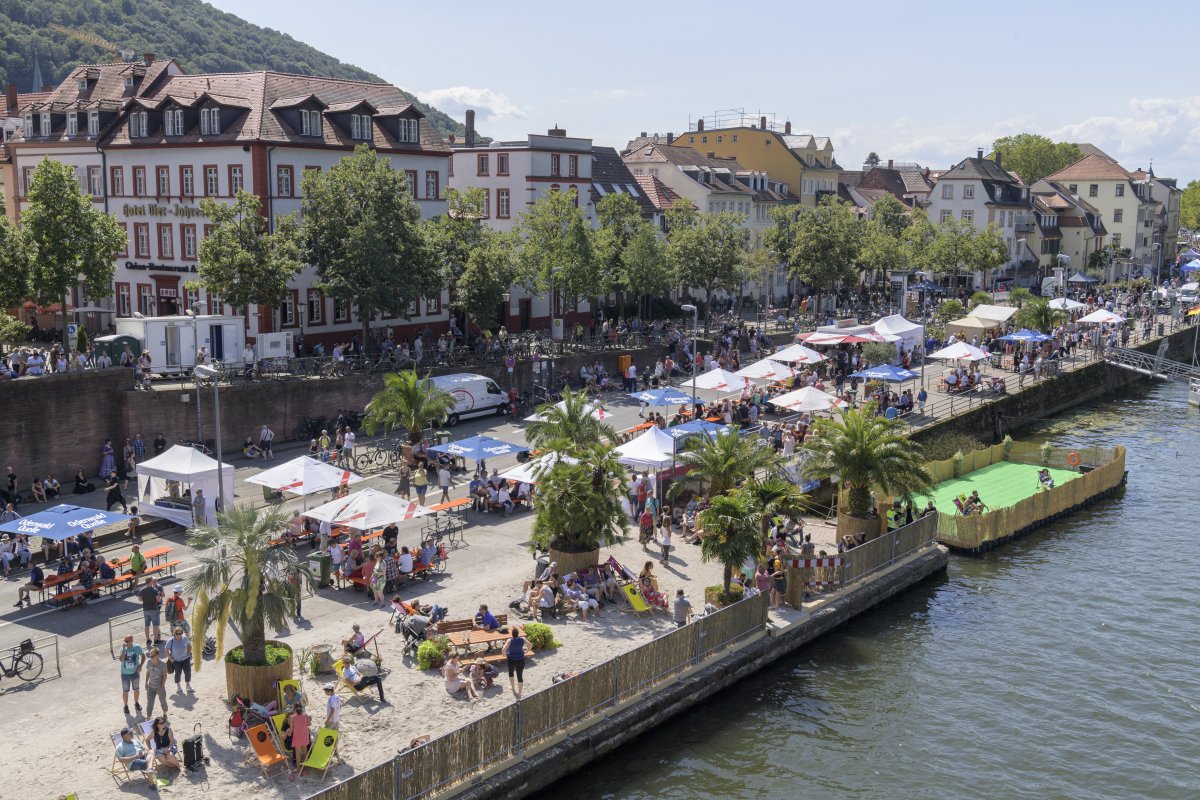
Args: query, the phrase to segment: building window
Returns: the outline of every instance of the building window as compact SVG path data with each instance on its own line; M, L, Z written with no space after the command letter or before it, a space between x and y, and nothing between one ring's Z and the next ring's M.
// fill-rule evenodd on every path
M113 195L118 196L124 195L123 171L123 167L112 167L110 171L111 191Z
M1077 184L1068 184L1068 190L1071 195L1078 195L1078 188Z
M320 118L319 112L305 109L300 110L301 131L301 135L308 136L318 135L321 133Z
M117 294L117 312L118 316L125 317L131 316L131 306L130 287L128 283L116 283Z
M138 284L138 312L145 316L154 316L154 290L153 286L145 284Z
M425 312L427 316L432 315L439 314L441 309L441 301L440 294L425 298Z
M217 107L201 109L201 135L216 135L220 133L220 109Z
M723 141L723 137L722 135L718 135L717 138L717 143L722 143Z
M1119 183L1115 185L1115 197L1123 197L1125 188L1124 184Z
M34 117L32 112L26 112L23 117L23 130L28 137L31 137L35 135L35 131L33 123Z
M550 175L556 177L561 176L561 156L558 154L551 154L550 159Z
M1121 248L1121 233L1114 233L1112 236L1112 244L1114 248Z
M162 166L157 168L157 196L166 197L170 196L170 190L169 167Z
M98 135L99 129L99 111L89 111L88 113L87 132L90 137L94 137Z
M50 135L52 130L51 115L48 113L42 113L40 116L40 123L41 135L44 137Z
M481 176L485 176L489 175L489 156L486 154L481 154L477 156L477 175Z
M415 143L419 142L419 121L415 119L400 119L398 129L399 132L398 141L402 142Z
M351 138L359 140L370 140L372 131L371 128L371 119L369 115L351 114Z
M199 289L190 289L184 288L185 308L192 308L198 305L200 297Z
M344 299L334 300L334 321L339 323L344 322L348 322L350 318L349 307L348 301Z
M296 302L295 298L297 290L292 290L287 293L285 300L281 306L281 325L285 327L295 326L296 312L295 314Z
M293 170L292 166L277 166L276 197L288 197L292 196Z
M78 133L78 114L71 112L66 115L67 127L67 136L76 136Z
M134 195L140 197L146 195L146 176L144 167L133 167L134 187Z
M571 177L577 177L579 173L578 171L579 159L577 155L569 155L568 160L568 175Z
M438 172L430 170L425 171L425 195L426 199L440 199L440 177Z
M173 109L165 112L164 117L164 134L168 136L179 136L183 135L183 113L182 109Z
M239 165L230 165L230 191L231 195L235 195L243 189L243 168Z
M484 218L487 218L491 216L490 201L490 190L486 188L482 189L483 195L482 213Z
M952 218L952 211L949 209L943 209L940 213L940 222L944 223L948 221Z
M510 190L506 189L498 189L496 197L497 203L497 217L506 219L510 217Z
M307 293L307 314L309 324L314 325L323 324L323 313L324 305L323 298L320 292L314 289L309 289Z
M497 174L501 176L509 176L509 155L505 153L497 154Z
M942 192L942 199L953 199L953 185L948 183L943 185Z
M1088 197L1098 197L1098 184L1089 184L1089 190Z
M144 138L148 136L148 113L144 111L134 112L130 115L130 125L129 134L131 138Z
M158 224L159 259L169 259L173 258L173 234L172 225L168 224Z
M118 225L121 229L123 233L123 245L120 251L116 255L120 258L127 258L129 246L128 243L128 223L118 223Z
M217 196L219 192L218 171L216 166L205 166L205 192L207 196Z
M195 260L197 255L196 225L192 224L185 224L180 226L181 230L182 256L183 260Z
M963 199L974 199L974 185L965 185L963 188Z
M88 176L89 192L92 197L101 197L103 194L103 184L101 167L95 166L88 167Z
M973 210L962 210L960 215L963 222L969 223L973 223Z
M417 183L418 173L414 170L405 170L405 175L410 189L411 195L413 199L419 199L418 190L418 181Z
M194 171L192 166L181 166L181 192L183 196L188 197L194 196Z
M1119 223L1123 222L1123 209L1118 208L1113 211L1113 223Z

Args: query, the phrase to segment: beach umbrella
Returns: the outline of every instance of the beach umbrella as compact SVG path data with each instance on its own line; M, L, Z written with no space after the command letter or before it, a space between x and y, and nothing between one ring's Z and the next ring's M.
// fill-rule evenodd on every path
M782 380L790 377L795 373L792 368L772 360L771 358L765 358L740 369L733 374L754 380Z
M1049 335L1028 329L1022 329L1017 331L997 338L1000 340L1014 342L1027 342L1038 343L1047 341L1053 338Z
M1180 272L1190 272L1195 270L1200 269L1200 259L1196 259L1185 264L1180 267Z
M804 387L804 388L772 398L768 401L775 407L797 412L816 411L831 411L837 408L846 406L844 402L833 395L819 390L814 387Z
M98 509L80 507L72 505L60 504L28 516L19 518L0 525L0 531L10 533L32 535L51 540L59 541L83 532L129 520L131 516L123 514L117 514Z
M367 488L304 512L306 517L358 530L372 530L410 519L435 513L430 509L389 492Z
M920 377L920 373L893 365L880 365L882 366L871 367L852 374L853 377L869 380L882 380L890 382L902 382Z
M263 486L278 491L299 495L306 495L361 481L362 477L346 470L307 456L301 456L247 478L247 482Z
M646 390L641 392L629 393L628 396L650 406L665 406L681 404L695 404L698 400L693 396L673 387L662 387L664 388Z
M530 448L525 446L506 442L483 435L479 435L457 441L431 446L428 450L475 461L527 452Z
M535 483L544 472L560 462L571 464L579 463L576 458L560 453L551 452L503 472L499 476L511 482L530 483Z
M1108 311L1104 309L1099 309L1080 318L1078 322L1085 323L1093 323L1116 324L1125 323L1125 317Z
M990 358L990 354L986 351L964 342L959 342L934 352L929 357L936 360L957 360L976 361Z
M826 356L801 344L792 344L768 356L770 360L777 362L783 362L795 364L814 364L824 360Z
M1073 311L1085 308L1087 304L1065 298L1056 298L1049 301L1048 304L1051 308L1067 311Z
M1080 272L1078 272L1068 278L1068 283L1090 283L1099 282L1099 279L1091 277Z
M697 377L688 381L684 385L695 389L727 394L737 393L752 385L751 380L721 368L702 373Z

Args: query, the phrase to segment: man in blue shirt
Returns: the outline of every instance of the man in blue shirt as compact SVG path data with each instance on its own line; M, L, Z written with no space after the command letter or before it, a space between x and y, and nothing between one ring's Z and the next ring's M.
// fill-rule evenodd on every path
M13 606L19 608L24 604L31 605L30 593L31 589L42 589L45 577L43 570L36 564L32 564L30 574L30 579L28 583L18 589L18 602Z
M130 770L142 773L153 790L157 791L157 786L149 755L143 741L134 737L134 731L127 727L120 731L121 742L115 746L115 754L118 760Z
M495 616L489 611L488 606L485 604L479 607L479 610L475 616L473 628L481 630L492 631L499 629L500 625Z

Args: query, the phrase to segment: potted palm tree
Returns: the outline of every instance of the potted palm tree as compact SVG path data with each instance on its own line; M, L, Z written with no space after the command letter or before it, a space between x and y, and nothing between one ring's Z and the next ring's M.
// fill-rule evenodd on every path
M778 476L767 476L760 479L756 478L746 482L738 491L749 503L759 525L760 540L765 543L767 539L772 520L777 516L796 517L808 510L809 506L804 492L792 482Z
M586 450L598 442L615 443L615 432L611 426L603 422L593 413L594 409L585 390L576 392L564 389L562 403L542 405L538 410L537 417L526 429L526 440L536 450L543 450L574 455L578 452Z
M611 450L598 443L585 450L573 452L576 463L565 460L557 461L539 472L535 508L535 518L531 540L535 546L549 550L551 559L557 563L561 573L565 574L596 565L600 546L612 545L624 534L628 520L621 503L624 491L620 478L622 470Z
M287 580L290 573L311 586L312 576L306 563L300 560L291 548L271 547L271 542L287 525L290 514L277 507L261 510L244 504L217 515L216 526L201 526L187 535L189 545L198 551L198 569L185 580L186 589L196 597L192 610L193 662L197 671L201 670L203 643L214 626L218 652L224 655L227 696L241 695L266 704L273 696L275 681L292 678L292 654L289 645L267 639L266 627L283 628L296 608L296 588ZM232 621L240 635L241 644L226 653L223 648L226 628Z
M366 406L363 426L371 436L381 429L385 432L402 429L406 431L407 441L403 449L403 458L410 460L412 446L421 442L425 426L444 420L455 406L455 399L451 394L433 384L428 375L421 379L414 369L384 375L384 388L373 397Z
M703 533L700 544L702 562L720 562L723 566L722 591L715 597L719 604L736 600L729 594L734 572L748 561L757 557L764 549L758 525L760 515L756 513L754 502L748 494L740 489L731 493L714 497L708 507L699 513L697 522Z
M802 468L803 475L813 479L839 479L846 492L846 501L838 507L838 535L877 535L880 529L880 518L869 516L873 511L871 498L872 486L891 496L908 496L931 488L935 481L925 468L921 447L903 434L903 423L876 415L874 403L867 403L862 409L844 411L839 419L821 419L816 422L817 435L805 446L812 455Z
M778 466L779 458L775 452L756 438L743 438L734 430L713 437L702 436L691 439L683 452L677 456L677 462L688 468L686 480L678 480L673 483L668 495L673 499L681 494L685 487L694 482L698 484L699 490L715 498L754 476L757 471Z
M1045 298L1035 298L1028 301L1020 308L1015 316L1016 324L1021 327L1047 333L1066 320L1067 316L1065 312L1050 305L1050 301Z

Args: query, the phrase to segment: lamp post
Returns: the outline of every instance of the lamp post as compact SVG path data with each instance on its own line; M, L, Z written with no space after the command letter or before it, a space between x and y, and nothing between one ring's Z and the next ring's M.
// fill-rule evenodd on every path
M557 307L557 277L561 270L561 266L550 269L550 276L551 292L549 300L550 304L550 328L549 377L547 387L548 393L553 393L557 390L554 379L555 363L555 326ZM565 330L559 338L559 342L564 342Z
M195 378L195 368L197 364L196 356L198 352L198 336L197 317L201 310L206 308L206 304L202 302L197 302L192 304L185 312L190 319L192 324L193 336L193 378ZM197 395L196 410L197 432L197 441L202 441L202 435L201 414L199 398L199 382L197 378L196 383ZM182 354L180 357L182 369Z
M691 363L692 371L692 400L693 410L695 409L696 401L696 384L698 373L698 369L696 363L696 357L698 350L698 309L696 305L692 304L683 304L680 309L686 313L690 313L693 317L693 335L692 339L693 343ZM693 414L693 419L697 419L697 415Z
M223 482L223 459L221 439L221 427L219 385L218 379L220 375L219 371L209 365L197 365L193 373L198 377L212 380L214 397L215 442L217 462L218 492L217 509L223 512L225 508L225 500ZM199 395L196 402L199 408Z

